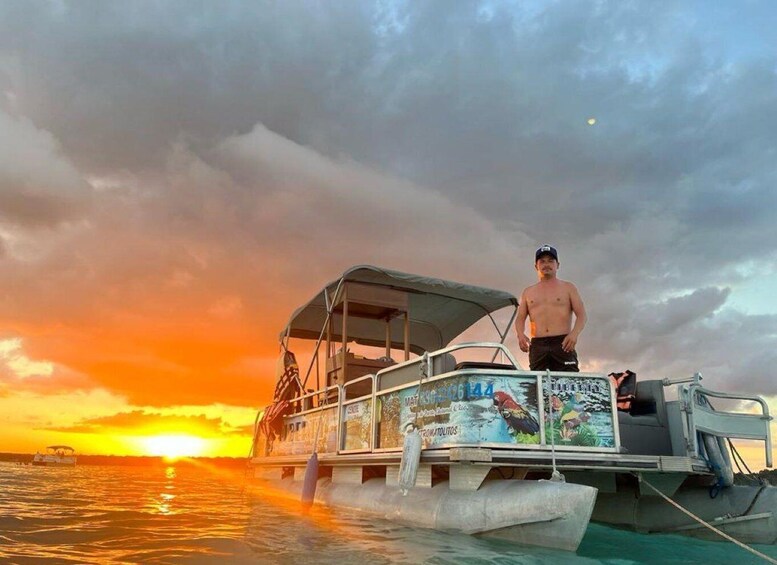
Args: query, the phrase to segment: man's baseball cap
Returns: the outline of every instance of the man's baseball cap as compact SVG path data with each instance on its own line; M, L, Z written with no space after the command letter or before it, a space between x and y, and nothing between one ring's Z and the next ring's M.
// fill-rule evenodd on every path
M556 249L552 246L545 244L537 248L535 255L535 263L542 255L549 255L553 257L558 262L558 254Z

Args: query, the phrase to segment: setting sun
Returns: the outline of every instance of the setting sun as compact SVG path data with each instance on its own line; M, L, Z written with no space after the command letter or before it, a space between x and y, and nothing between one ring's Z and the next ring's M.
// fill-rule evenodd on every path
M201 438L189 435L159 435L150 437L144 440L145 448L148 455L161 456L171 459L183 457L192 457L202 455L205 445L205 441Z

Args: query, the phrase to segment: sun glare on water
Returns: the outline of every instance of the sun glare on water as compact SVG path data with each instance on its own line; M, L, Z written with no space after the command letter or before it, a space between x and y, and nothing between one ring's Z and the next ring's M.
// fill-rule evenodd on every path
M194 436L186 435L160 435L150 437L144 440L145 445L145 449L148 455L165 457L167 459L175 459L183 457L196 457L202 454L205 447L205 443L203 439Z

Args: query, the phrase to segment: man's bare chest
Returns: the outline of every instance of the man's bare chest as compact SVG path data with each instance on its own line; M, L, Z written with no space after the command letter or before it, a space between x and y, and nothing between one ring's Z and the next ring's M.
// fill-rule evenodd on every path
M556 309L554 308L568 309L570 304L569 294L563 289L552 289L554 290L540 291L527 294L527 305L530 312L533 310Z

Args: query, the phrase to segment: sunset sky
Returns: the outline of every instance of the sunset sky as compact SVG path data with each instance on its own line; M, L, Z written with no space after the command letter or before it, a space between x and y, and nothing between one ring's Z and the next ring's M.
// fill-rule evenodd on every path
M576 282L589 312L589 323L577 346L584 370L609 372L629 368L645 379L703 373L707 387L767 395L777 411L777 132L777 33L772 2L446 2L442 1L264 2L37 2L0 0L0 451L32 452L52 443L68 443L84 454L147 454L159 451L159 437L182 436L200 454L245 456L256 412L272 395L278 335L292 310L351 265L365 263L512 291L516 295L536 278L532 251L546 241L560 249L560 277ZM507 345L528 365L512 333Z

